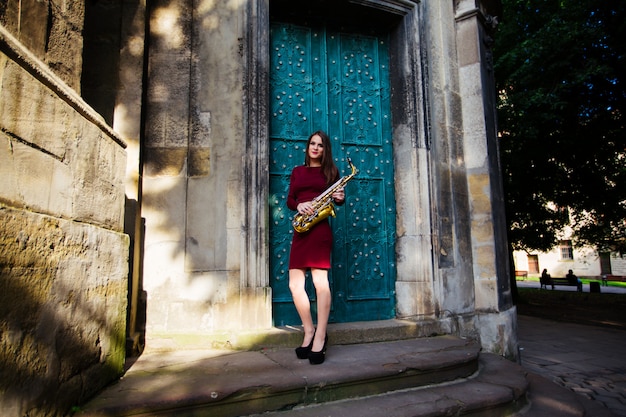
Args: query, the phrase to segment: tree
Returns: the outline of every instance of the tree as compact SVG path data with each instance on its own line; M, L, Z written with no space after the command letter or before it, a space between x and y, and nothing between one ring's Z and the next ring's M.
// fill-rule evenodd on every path
M494 49L496 85L499 92L498 119L510 245L517 250L548 250L557 243L558 234L567 225L572 226L574 246L591 245L602 251L626 251L626 134L624 130L626 59L626 2L620 0L503 0L504 13L499 26Z

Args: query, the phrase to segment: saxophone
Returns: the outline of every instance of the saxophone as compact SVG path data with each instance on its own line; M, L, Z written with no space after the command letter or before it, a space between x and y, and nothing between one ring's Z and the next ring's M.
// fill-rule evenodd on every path
M314 213L310 215L298 213L294 218L292 224L296 232L303 233L309 230L315 225L324 219L330 216L335 217L336 215L332 198L332 194L338 189L344 187L346 183L354 177L358 171L352 163L350 158L346 158L352 170L351 174L341 178L327 189L321 194L313 199L312 201Z

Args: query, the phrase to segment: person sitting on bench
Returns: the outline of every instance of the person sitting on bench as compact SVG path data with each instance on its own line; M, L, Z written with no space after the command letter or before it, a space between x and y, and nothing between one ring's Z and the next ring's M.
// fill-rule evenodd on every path
M547 269L543 269L540 279L540 288L547 288L548 285L551 285L553 290L554 290L554 285L552 282L550 274L547 273Z
M567 273L566 278L569 284L573 286L577 286L578 290L578 291L582 291L582 281L575 275L571 269Z

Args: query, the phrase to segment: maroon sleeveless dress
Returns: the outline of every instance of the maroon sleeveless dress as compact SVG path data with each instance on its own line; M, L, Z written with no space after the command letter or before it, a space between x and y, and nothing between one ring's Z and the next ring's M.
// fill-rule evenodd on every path
M289 269L307 269L311 268L322 269L330 269L330 260L333 240L331 228L327 217L305 233L294 232L289 259ZM287 203L288 208L295 211L299 203L312 200L326 190L328 186L320 167L297 166L292 170Z

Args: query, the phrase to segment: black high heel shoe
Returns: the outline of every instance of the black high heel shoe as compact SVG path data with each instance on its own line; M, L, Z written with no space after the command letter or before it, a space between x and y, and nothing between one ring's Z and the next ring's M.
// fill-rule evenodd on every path
M317 352L311 350L308 356L310 364L314 365L321 364L325 361L325 355L327 347L328 337L326 333L323 347L321 351ZM312 343L311 346L312 348Z
M305 347L300 346L295 349L296 354L299 359L306 359L308 358L312 348L313 342L315 338L315 332L314 335L309 345Z

